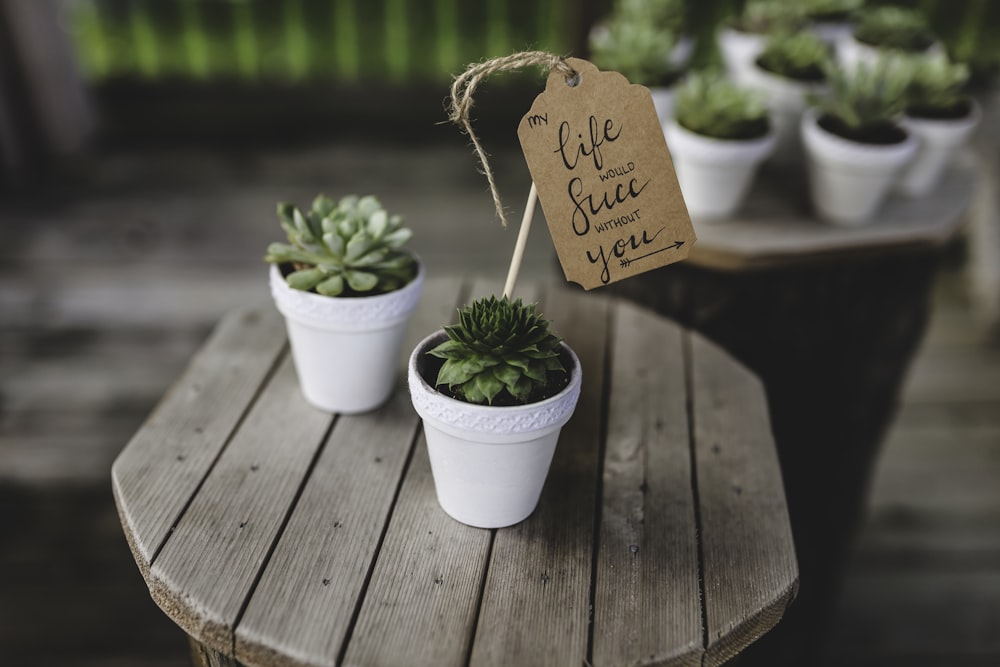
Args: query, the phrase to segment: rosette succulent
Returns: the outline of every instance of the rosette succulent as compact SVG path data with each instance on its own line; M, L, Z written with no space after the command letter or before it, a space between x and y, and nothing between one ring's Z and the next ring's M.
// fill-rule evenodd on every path
M761 68L787 78L802 81L822 81L825 77L824 66L830 58L828 47L815 35L805 31L794 33L779 33L769 39L757 61Z
M477 404L526 404L545 398L567 373L559 355L560 339L549 330L549 322L539 315L534 304L526 305L519 299L512 302L507 298L490 297L478 300L459 310L459 324L444 327L448 339L427 353L444 360L435 383L439 387L446 386L449 393L458 399Z
M389 216L375 196L345 196L338 202L321 194L313 201L311 210L304 212L290 203L278 203L277 210L279 219L288 236L289 244L274 243L269 246L265 262L292 267L284 274L289 287L305 291L314 291L325 296L355 296L380 294L399 289L415 277L417 270L415 257L400 248L413 236L411 230L402 226L402 218L396 214Z
M677 123L689 131L706 136L725 140L752 139L766 135L770 128L768 108L764 99L757 91L742 87L726 79L718 72L701 72L690 75L677 91L675 113Z

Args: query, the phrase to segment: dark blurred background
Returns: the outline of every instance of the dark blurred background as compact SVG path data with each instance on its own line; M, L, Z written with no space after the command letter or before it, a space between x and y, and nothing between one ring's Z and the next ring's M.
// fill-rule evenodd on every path
M267 298L261 256L267 243L280 237L273 206L280 199L305 205L317 193L376 193L416 231L414 246L436 273L504 273L514 233L501 230L466 138L443 120L449 82L471 62L530 48L586 57L587 32L612 6L609 0L0 0L0 665L187 665L184 635L152 603L123 538L110 492L110 464L225 310ZM997 250L958 239L935 292L935 315L876 475L869 514L823 659L825 664L986 667L1000 664L1000 384L1000 347L996 346L998 190L979 191L974 206ZM988 181L999 182L996 75L1000 65L1000 2L993 0L914 0L926 13L953 56L971 64L977 93L993 122L975 147ZM512 130L543 84L539 72L497 76L482 87L472 116L492 156L507 208L519 211L530 182ZM717 61L714 28L743 4L735 0L690 0L687 5L697 65ZM539 227L532 236L523 275L527 278L558 278L548 237ZM986 287L969 287L970 266Z

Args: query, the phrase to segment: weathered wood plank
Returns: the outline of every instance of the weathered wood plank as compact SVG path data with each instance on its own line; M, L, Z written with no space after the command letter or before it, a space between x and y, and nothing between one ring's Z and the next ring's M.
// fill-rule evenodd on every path
M456 667L465 664L479 602L482 578L491 542L491 532L461 524L445 514L437 503L425 440L421 436L411 462L344 660L345 665Z
M334 665L356 612L404 470L410 455L418 423L400 372L400 381L390 401L376 412L339 418L236 631L236 657L250 664L287 665ZM453 317L462 286L455 280L428 281L418 309L410 323L399 366L403 369L410 352L423 337ZM296 647L283 656L277 651L289 647Z
M152 559L244 413L262 380L272 368L284 344L282 318L272 309L263 307L256 310L238 311L225 319L191 363L187 370L112 465L112 482L125 530L140 568L145 574Z
M308 405L301 395L289 354L285 359L234 436L151 566L150 579L152 597L188 634L213 649L230 655L233 650L233 629L249 595L330 426L332 417Z
M694 447L706 628L706 665L718 665L732 657L775 625L798 590L798 571L779 464L770 427L765 392L759 379L712 343L696 334L689 334L691 414L694 436Z
M582 393L572 419L563 429L536 513L520 524L496 532L471 661L472 665L553 664L580 664L587 659L590 618L591 576L602 419L608 310L606 300L566 290L544 293L540 309L580 357L584 376Z
M441 666L466 664L479 604L482 583L492 539L492 532L466 526L452 519L442 511L437 502L425 441L421 438L408 471L345 658L346 665L416 665ZM497 280L477 279L461 305L502 290L502 286ZM521 283L514 293L529 302L537 298L535 285ZM454 309L442 322L454 320Z
M621 302L616 308L612 338L608 420L603 475L603 494L594 606L593 665L655 664L660 665L700 665L703 646L695 508L692 485L685 370L681 328L647 311ZM671 647L670 653L662 653L664 647Z

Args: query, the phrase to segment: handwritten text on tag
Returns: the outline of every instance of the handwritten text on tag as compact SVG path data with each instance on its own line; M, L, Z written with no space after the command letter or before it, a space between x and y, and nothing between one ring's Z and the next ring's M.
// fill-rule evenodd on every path
M572 86L558 70L550 73L546 88L519 123L518 134L566 279L591 289L687 258L695 236L649 92L644 86L632 85L617 72L602 72L585 60L572 58L567 61L579 75Z

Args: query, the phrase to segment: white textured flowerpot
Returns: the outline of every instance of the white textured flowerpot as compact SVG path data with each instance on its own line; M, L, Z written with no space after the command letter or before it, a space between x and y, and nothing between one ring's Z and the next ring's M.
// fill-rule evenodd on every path
M270 272L270 288L278 310L284 315L294 363L302 391L307 401L316 407L329 412L354 413L369 411L381 405L391 394L395 382L399 356L408 321L419 301L425 272L422 262L417 276L401 289L381 295L364 297L329 297L289 287L278 268L272 264Z
M722 27L718 33L718 43L727 73L732 81L738 84L746 84L746 74L763 50L767 41L767 35L742 32L729 27Z
M808 159L810 188L813 204L819 216L830 223L846 226L860 226L871 220L893 185L899 173L913 158L919 146L916 140L909 132L904 142L888 145L867 144L848 140L828 132L819 126L817 109L809 109L804 113L801 126L803 142Z
M676 86L668 87L650 87L649 89L656 112L661 126L670 120L673 116L675 98Z
M759 165L774 150L775 138L773 131L761 138L749 140L721 140L694 133L680 126L676 121L672 120L665 125L665 137L681 190L689 213L693 218L708 220L728 218L735 213L744 200Z
M826 44L831 47L835 47L838 41L845 36L849 36L853 30L853 24L848 21L813 21L809 27L810 31Z
M556 395L539 402L522 406L498 407L469 404L439 393L421 374L427 361L426 351L447 339L442 330L424 339L413 351L408 366L408 382L413 406L422 419L438 501L444 511L458 521L475 527L494 528L512 525L525 519L534 511L542 491L561 428L571 417L580 393L582 373L579 360L570 348L563 343L563 348L572 360L568 385Z
M980 106L973 99L971 112L965 118L951 119L932 119L907 116L903 118L902 125L918 139L920 145L915 158L903 171L897 184L897 190L906 196L917 197L927 195L938 186L945 168L949 165L958 149L964 146L980 121L982 114Z
M835 50L836 60L846 71L853 71L861 62L871 67L875 66L880 59L904 56L904 52L893 49L885 49L860 42L854 38L853 33L849 32L838 35ZM929 55L945 52L940 42L935 42L923 52Z
M746 73L746 86L761 91L768 105L772 127L775 137L775 147L771 157L772 162L788 163L800 161L802 157L802 151L800 127L802 114L808 105L807 98L808 94L820 94L825 88L824 84L819 82L804 82L778 75L762 68L755 63Z

